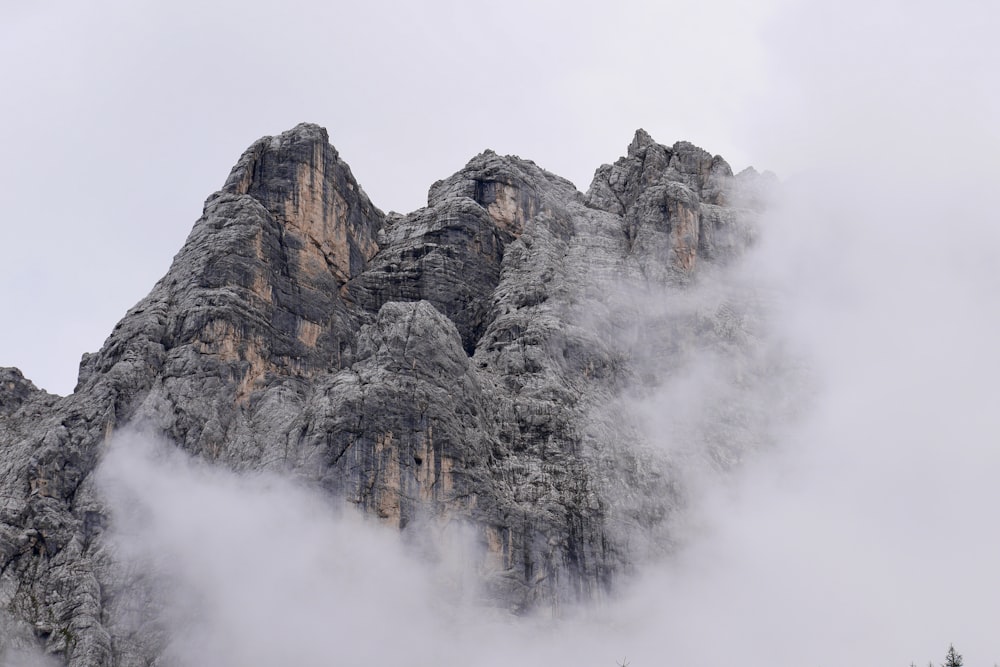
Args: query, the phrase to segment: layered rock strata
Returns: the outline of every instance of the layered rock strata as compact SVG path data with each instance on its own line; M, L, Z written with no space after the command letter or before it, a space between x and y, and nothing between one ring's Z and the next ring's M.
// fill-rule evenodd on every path
M386 215L371 203L320 127L304 124L278 136L262 138L246 150L220 191L212 195L168 273L118 324L99 352L84 356L75 393L64 398L45 394L11 368L0 371L0 602L10 612L9 632L77 666L148 664L157 651L156 642L129 632L114 621L124 575L104 540L109 518L93 476L109 438L129 424L156 434L200 458L237 470L272 470L293 474L407 534L431 523L461 522L472 526L483 555L476 565L492 601L518 612L604 597L645 549L670 544L669 518L683 503L683 482L674 462L651 451L642 423L615 407L648 393L698 351L742 356L744 366L765 363L753 355L753 328L747 312L725 294L692 307L684 296L699 288L699 280L738 258L753 238L754 202L739 205L755 171L734 177L725 161L683 141L667 148L639 130L623 159L598 169L587 194L529 161L485 151L455 175L431 185L427 206L407 215ZM694 446L728 466L758 433L753 409L735 399L720 406Z

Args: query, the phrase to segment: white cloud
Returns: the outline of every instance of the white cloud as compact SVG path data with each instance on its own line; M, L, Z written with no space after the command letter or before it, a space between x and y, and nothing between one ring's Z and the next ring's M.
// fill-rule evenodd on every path
M997 179L996 9L971 2L782 3L755 14L739 3L673 10L636 3L617 15L597 6L510 6L507 13L441 4L424 10L294 5L301 14L274 14L265 6L144 9L101 5L80 19L67 3L55 10L22 10L1 28L5 101L0 118L9 140L3 178L4 313L3 358L51 389L67 390L75 357L97 347L117 317L161 275L208 194L249 141L306 119L322 123L378 205L412 209L426 186L487 145L530 158L586 187L587 171L619 154L637 124L663 142L688 137L742 165L749 160L789 177L790 200L770 222L753 276L786 296L779 331L808 356L822 388L813 409L778 448L749 468L736 490L705 491L705 534L668 569L654 569L624 606L600 617L600 628L568 626L547 634L504 622L460 631L441 631L439 617L422 613L429 574L367 526L345 544L335 538L348 529L328 518L286 542L304 547L307 568L330 568L327 592L335 598L342 584L363 618L412 638L421 655L521 664L609 664L627 653L634 666L670 661L924 664L953 641L971 665L998 660L995 638L998 544L995 536L997 399L998 225L992 194ZM203 572L179 571L180 593L198 585L240 588L284 603L300 583L253 581L248 570L267 571L266 552L250 533L217 533L167 502L161 522L185 538L156 538L183 563L204 557ZM388 569L398 593L371 609L321 554L352 555L352 544ZM232 526L286 516L247 501L262 518L241 514L247 488L267 499L266 485L218 479L218 498L202 488L203 499L237 513ZM274 620L303 651L320 645L317 618L292 609L288 626L247 604L248 623ZM358 632L377 655L398 659L379 634ZM308 588L304 595L335 619L341 613ZM317 503L295 491L292 509L313 512ZM229 536L245 560L225 568ZM220 637L236 630L220 614ZM461 60L466 45L487 51ZM363 571L357 580L385 592Z

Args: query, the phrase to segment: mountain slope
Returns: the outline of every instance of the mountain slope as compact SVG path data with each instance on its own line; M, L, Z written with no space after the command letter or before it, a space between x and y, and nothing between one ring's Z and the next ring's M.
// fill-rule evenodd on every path
M24 643L39 641L73 665L141 664L158 651L157 638L139 636L117 621L128 578L105 540L109 517L93 475L110 438L125 426L162 437L200 458L238 470L272 470L297 476L433 547L433 525L469 524L483 552L477 568L491 597L514 612L600 598L647 553L670 546L670 517L684 504L683 477L676 461L651 449L640 419L621 406L636 402L701 353L738 358L711 418L689 445L725 467L761 438L761 407L747 400L760 376L751 367L770 362L755 340L752 308L725 289L704 289L752 242L759 177L750 170L735 178L725 161L683 141L666 148L639 130L623 159L598 169L588 194L529 161L485 151L454 175L431 186L426 207L404 216L383 214L369 200L320 127L306 124L256 142L243 154L221 190L213 195L166 276L122 319L99 352L84 356L75 393L62 399L38 391L14 369L3 369L0 386L0 603L12 613L11 636Z

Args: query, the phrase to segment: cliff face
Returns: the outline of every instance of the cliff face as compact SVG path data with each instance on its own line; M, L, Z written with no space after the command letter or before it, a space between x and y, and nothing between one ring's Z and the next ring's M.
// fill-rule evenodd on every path
M694 349L745 355L754 343L747 312L724 296L692 310L682 299L709 274L737 258L753 237L753 203L754 172L735 177L722 159L684 142L666 148L639 130L625 157L598 170L588 194L528 161L485 151L458 173L431 186L427 207L404 216L384 214L371 203L320 127L303 124L281 135L258 140L244 153L221 190L213 195L167 275L117 325L101 351L84 357L75 393L63 399L40 392L14 368L0 374L0 602L11 614L9 642L40 643L73 665L145 664L157 646L115 625L116 590L125 578L104 540L109 518L92 476L108 439L127 424L141 427L208 461L239 470L288 471L406 532L456 520L472 525L485 554L477 569L498 603L516 611L602 597L642 554L636 544L669 545L669 517L683 502L682 482L668 462L650 452L638 422L612 406L656 387L657 377L681 366ZM729 465L751 441L747 406L737 400L718 406L713 429L697 444L722 465ZM637 317L652 289L661 306L637 328Z

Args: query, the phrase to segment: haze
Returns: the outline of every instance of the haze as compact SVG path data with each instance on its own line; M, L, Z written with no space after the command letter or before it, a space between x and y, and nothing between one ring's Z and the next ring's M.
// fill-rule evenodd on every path
M697 488L689 538L675 558L650 567L618 604L595 619L555 627L477 622L457 631L423 606L422 586L433 586L434 574L393 547L371 547L414 577L407 585L344 586L335 593L354 605L362 594L395 609L382 620L332 638L378 647L383 664L415 655L466 664L610 665L626 656L634 667L667 663L726 664L902 665L940 661L952 641L971 667L1000 661L995 625L1000 616L1000 537L995 529L1000 497L1000 393L998 223L993 191L1000 180L1000 94L996 88L998 10L988 3L854 2L827 4L775 0L767 3L513 3L476 7L458 3L340 5L238 3L146 5L110 2L0 7L0 79L7 158L0 167L2 231L0 364L18 366L41 387L60 393L71 392L80 353L96 350L122 314L164 273L209 195L251 140L307 120L322 124L377 206L405 211L421 206L428 186L486 147L528 158L586 188L594 168L622 154L635 128L643 126L662 144L685 138L727 158L736 171L751 163L781 173L787 194L765 221L759 246L739 271L749 286L780 296L768 322L776 343L808 367L817 385L802 415L775 428L775 442L733 476L707 478ZM236 477L216 484L218 512L242 512L261 491ZM151 543L185 561L185 534L164 530L133 544L139 552ZM359 582L370 582L365 549L385 538L379 534L358 543ZM305 661L328 657L294 631L289 636ZM408 653L393 654L382 642L395 635L413 639ZM153 486L157 473L140 458L127 463ZM213 535L222 551L246 536L236 530ZM287 594L264 579L262 593L279 606ZM277 511L313 503L294 489ZM224 601L239 572L208 590ZM199 581L179 565L174 575L183 587ZM150 512L174 512L170 494ZM322 535L305 547L323 549Z

